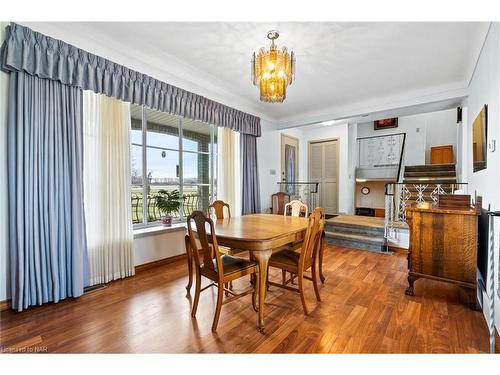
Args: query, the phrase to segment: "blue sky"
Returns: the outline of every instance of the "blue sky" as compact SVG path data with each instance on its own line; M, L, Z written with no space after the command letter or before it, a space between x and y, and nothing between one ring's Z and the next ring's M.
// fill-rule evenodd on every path
M176 167L179 163L178 151L173 151L165 150L165 157L162 157L162 150L151 148L147 148L148 172L152 172L152 178L176 178ZM148 133L148 145L175 149L179 149L179 142L177 136L155 133ZM197 178L198 155L191 153L184 153L184 178ZM137 170L139 175L141 174L142 158L141 146L132 146L131 156L132 158L132 169ZM140 130L132 130L131 135L132 143L142 143L142 136ZM185 150L197 150L197 142L195 141L184 139L183 144Z

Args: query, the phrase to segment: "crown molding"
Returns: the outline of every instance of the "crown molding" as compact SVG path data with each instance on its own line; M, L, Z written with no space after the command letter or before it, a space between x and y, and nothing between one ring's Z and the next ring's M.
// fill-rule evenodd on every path
M430 88L418 91L408 92L403 94L384 97L372 100L355 103L344 106L326 108L318 111L305 113L298 117L283 118L278 121L278 128L282 129L305 126L319 123L330 120L341 120L346 119L361 118L367 115L379 112L392 111L407 107L417 106L445 101L453 99L460 99L467 96L467 81L460 81L449 85Z

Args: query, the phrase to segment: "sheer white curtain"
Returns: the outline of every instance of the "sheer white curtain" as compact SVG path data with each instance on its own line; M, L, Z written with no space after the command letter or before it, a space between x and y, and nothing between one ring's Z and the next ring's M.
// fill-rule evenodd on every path
M241 216L241 187L240 164L240 134L227 128L218 127L218 132L217 145L218 149L217 188L217 199L223 200L230 205L232 216Z
M134 267L132 246L133 242L133 234L131 221L130 184L131 177L130 164L130 105L119 100L89 91L84 91L83 104L84 136L84 197L87 239L90 269L90 285L104 283L129 276L134 275Z

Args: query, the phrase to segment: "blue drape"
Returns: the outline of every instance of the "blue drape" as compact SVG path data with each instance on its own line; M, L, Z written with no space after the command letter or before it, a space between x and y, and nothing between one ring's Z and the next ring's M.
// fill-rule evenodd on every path
M81 89L21 72L10 72L8 127L9 229L9 249L11 269L12 308L19 311L33 305L39 305L46 302L56 302L67 297L76 297L82 295L84 286L88 281L88 267L83 200L83 158L82 93Z
M242 179L242 213L243 215L255 213L260 213L260 195L259 180L257 160L257 139L255 136L244 134L240 134L240 148L242 163L241 167Z
M197 94L184 90L128 68L59 40L50 37L34 31L24 26L13 23L7 27L7 36L1 52L0 68L5 71L23 71L35 76L59 81L67 85L79 87L84 90L90 90L128 102L147 106L153 109L228 128L241 133L261 136L261 129L260 118L227 106Z

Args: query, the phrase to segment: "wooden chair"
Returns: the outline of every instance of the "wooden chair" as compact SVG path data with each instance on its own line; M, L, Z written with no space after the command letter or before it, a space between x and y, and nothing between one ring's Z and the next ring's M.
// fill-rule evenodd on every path
M209 217L212 209L215 211L216 219L232 218L231 217L231 213L229 204L221 200L217 200L212 203L212 204L208 206L208 215ZM245 251L245 250L229 248L224 248L223 252L227 253L231 255ZM227 215L224 214L224 208L228 209L227 210Z
M210 218L212 209L215 213L216 219L231 218L231 213L229 204L221 200L215 200L212 204L208 206L207 213ZM245 250L230 248L223 247L219 249L226 254L232 255L243 252ZM229 285L225 285L232 291L233 286L230 282ZM228 209L227 210L227 215L224 214L224 208Z
M279 192L272 195L272 205L271 212L272 214L276 214L283 215L284 213L285 204L289 202L290 201L290 197L287 193L281 192Z
M304 217L308 217L308 206L304 203L303 203L299 200L293 200L286 204L285 203L284 211L284 215L287 216Z
M324 226L324 214L322 208L316 208L309 218L309 223L300 254L291 249L283 250L272 255L269 261L269 266L281 269L284 276L287 271L298 278L298 289L287 285L290 280L283 280L281 284L268 281L268 285L272 285L296 292L300 294L302 304L305 315L309 314L305 299L304 290L304 278L313 282L314 289L317 300L321 301L317 280L316 267L316 259L319 247L318 244L321 239ZM304 274L308 269L311 269L311 277Z
M217 287L218 293L215 314L212 326L212 332L216 331L222 305L252 293L252 303L254 310L257 310L256 305L256 292L253 287L243 293L237 294L230 290L223 288L225 284L247 275L254 275L258 270L258 266L256 262L237 257L231 255L221 254L217 242L213 221L205 216L201 211L194 211L187 219L187 224L189 240L189 246L195 263L196 279L195 296L192 309L192 317L196 316L197 309L201 292L212 286ZM212 281L212 283L201 289L201 279L202 275ZM197 244L195 240L195 235L200 243L203 256L203 262L201 263L199 257ZM223 302L224 292L233 295ZM196 227L196 236L193 232L193 222ZM210 230L207 234L207 224ZM257 285L256 281L252 285Z
M212 204L208 206L208 211L209 217L212 209L213 209L215 213L216 219L223 219L226 217L230 218L231 216L230 208L229 204L221 200L217 200L212 203ZM227 210L227 217L224 213L224 208L228 209Z

